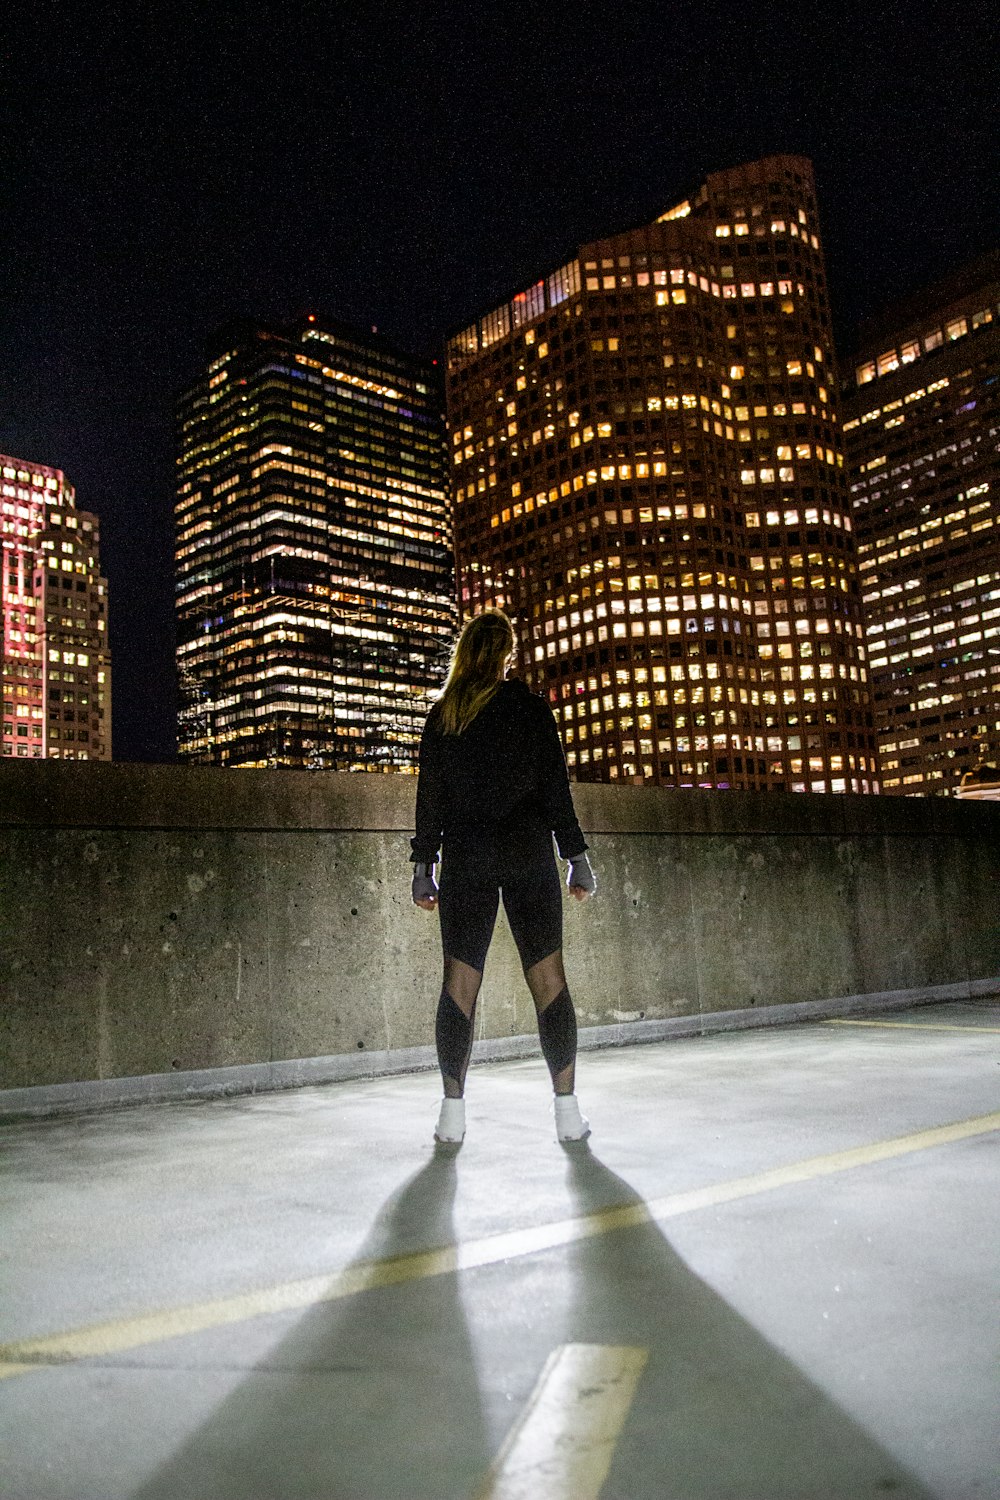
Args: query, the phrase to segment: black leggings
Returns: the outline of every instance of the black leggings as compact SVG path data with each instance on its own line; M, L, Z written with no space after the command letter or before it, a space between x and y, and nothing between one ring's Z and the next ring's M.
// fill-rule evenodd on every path
M557 1094L573 1092L578 1026L562 963L562 901L559 873L553 856L503 873L503 878L489 878L482 869L445 858L440 882L439 906L445 970L436 1023L437 1049L446 1095L460 1098L471 1053L476 1002L501 897L537 1012L541 1046Z
M524 971L562 946L562 901L559 873L553 857L513 872L502 881L486 879L471 870L444 862L440 881L439 904L443 953L482 973L493 932L502 890L503 903Z

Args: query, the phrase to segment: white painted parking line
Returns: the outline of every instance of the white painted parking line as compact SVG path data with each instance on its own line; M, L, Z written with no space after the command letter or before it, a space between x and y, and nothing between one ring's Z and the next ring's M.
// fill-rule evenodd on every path
M580 1344L561 1345L549 1358L524 1411L512 1429L476 1500L598 1500L648 1355L646 1348Z

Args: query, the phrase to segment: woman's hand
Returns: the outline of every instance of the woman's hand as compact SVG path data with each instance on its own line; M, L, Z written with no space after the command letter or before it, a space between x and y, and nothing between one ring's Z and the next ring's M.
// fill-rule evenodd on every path
M430 865L418 863L414 865L414 871L411 888L412 902L423 910L432 911L436 909L438 900L438 886L433 876L434 865Z
M596 878L585 852L571 859L567 877L567 885L571 895L578 901L582 901L596 892Z

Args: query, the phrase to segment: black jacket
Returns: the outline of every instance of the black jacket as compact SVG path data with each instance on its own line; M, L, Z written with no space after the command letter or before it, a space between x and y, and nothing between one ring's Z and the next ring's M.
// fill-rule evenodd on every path
M437 706L431 709L422 735L416 805L416 836L411 840L413 862L433 863L443 842L446 858L467 856L478 863L522 863L551 857L553 830L561 856L569 859L587 849L573 806L565 762L555 719L547 703L516 679L503 682L492 699L460 736L441 733Z

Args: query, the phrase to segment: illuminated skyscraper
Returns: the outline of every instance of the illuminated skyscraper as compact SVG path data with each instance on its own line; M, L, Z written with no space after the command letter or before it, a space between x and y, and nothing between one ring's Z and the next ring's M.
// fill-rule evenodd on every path
M991 254L889 313L867 331L852 374L845 403L845 445L850 470L884 789L893 794L951 793L985 748L1000 749L1000 253Z
M7 757L111 760L111 667L107 639L107 583L100 573L98 522L96 516L76 509L74 490L60 470L0 454L0 537L2 541L3 683L2 753Z
M179 754L185 760L249 766L309 766L356 770L412 767L431 689L440 686L456 619L440 389L433 366L402 356L377 339L311 316L288 328L244 327L221 331L204 374L180 400L176 511L177 657L180 681Z
M645 226L582 246L564 264L448 340L448 404L455 496L456 562L462 612L493 602L509 609L519 624L524 676L549 697L560 720L570 771L580 780L648 779L666 785L829 791L877 791L873 728L864 657L856 556L838 424L838 391L811 165L799 157L775 157L710 176L692 197Z

